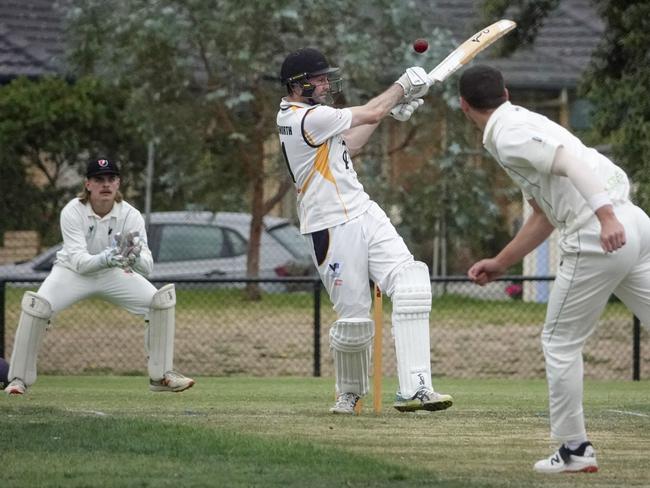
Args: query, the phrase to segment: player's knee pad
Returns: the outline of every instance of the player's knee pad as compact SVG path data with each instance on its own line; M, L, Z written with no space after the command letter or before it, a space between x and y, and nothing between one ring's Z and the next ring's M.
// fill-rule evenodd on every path
M175 306L176 302L175 286L172 284L167 284L159 289L152 297L151 308L155 310L163 310L168 309Z
M49 302L43 297L33 292L29 291L24 294L21 303L22 310L14 342L8 377L10 381L16 378L21 378L28 386L36 382L37 370L36 372L37 357L45 332L52 314L52 308Z
M429 314L431 307L431 285L428 267L422 262L416 261L405 265L398 271L395 280L395 285L392 300L394 314Z
M149 357L148 362L148 369L150 377L155 380L161 379L165 373L173 368L174 341L175 329L175 307L176 301L175 288L173 284L169 284L160 288L154 295L152 299L149 317L149 322L146 328L145 339L145 346Z
M361 396L367 394L369 387L369 374L372 346L372 342L374 335L374 323L366 318L339 319L332 326L330 330L330 344L333 356L336 376L336 387L338 393L355 393Z
M431 388L429 316L431 308L431 286L428 268L424 263L416 261L405 265L398 272L395 278L395 286L392 298L393 307L392 320L392 330L395 343L398 374L400 386L400 393L405 397L411 397L421 388Z

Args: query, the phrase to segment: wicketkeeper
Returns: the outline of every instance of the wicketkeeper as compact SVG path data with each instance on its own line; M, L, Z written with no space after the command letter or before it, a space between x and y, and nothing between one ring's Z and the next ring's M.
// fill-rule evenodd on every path
M120 191L120 172L117 164L107 159L95 159L88 162L84 190L65 206L61 213L60 221L63 243L50 274L41 285L37 293L26 292L22 300L22 311L15 337L8 378L10 382L4 391L11 395L22 395L36 380L37 353L53 315L85 298L98 297L121 306L130 312L146 316L145 343L148 354L148 368L151 390L180 392L194 385L195 381L173 370L173 364L176 298L174 285L168 284L158 290L145 278L153 269L153 258L148 248L144 221L139 211L122 199Z

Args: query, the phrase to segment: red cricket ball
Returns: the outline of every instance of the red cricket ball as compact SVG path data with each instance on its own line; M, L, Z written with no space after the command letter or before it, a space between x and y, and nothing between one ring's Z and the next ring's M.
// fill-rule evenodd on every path
M416 39L413 44L413 48L417 53L421 53L425 52L428 48L428 44L427 40L423 39Z

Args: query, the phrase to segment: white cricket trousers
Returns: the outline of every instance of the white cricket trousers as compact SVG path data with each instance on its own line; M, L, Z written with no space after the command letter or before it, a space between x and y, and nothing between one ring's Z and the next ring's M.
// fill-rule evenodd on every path
M372 294L369 287L370 279L379 285L383 292L390 297L394 289L394 278L403 265L413 261L412 255L385 213L376 203L372 202L369 208L366 212L346 223L312 234L311 250L313 259L339 319L352 318L369 318Z
M615 294L646 326L650 326L650 219L643 210L630 203L615 206L615 213L625 228L626 244L614 253L605 253L600 246L600 224L595 216L584 226L566 239L572 251L563 253L549 301L542 337L549 391L549 401L551 436L558 441L564 442L586 438L586 431L582 405L583 397L583 361L582 352L585 342L594 330L611 294Z
M134 314L145 315L149 313L153 297L157 290L146 278L136 272L128 273L119 268L110 268L86 275L82 275L63 266L55 264L50 274L41 285L37 293L48 301L51 305L54 313L61 311L81 300L91 297L98 297L122 307Z

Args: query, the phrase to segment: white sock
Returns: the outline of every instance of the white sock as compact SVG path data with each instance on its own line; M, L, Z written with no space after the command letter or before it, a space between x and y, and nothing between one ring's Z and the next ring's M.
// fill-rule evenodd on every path
M580 440L575 440L567 441L564 445L570 450L575 450L581 445L585 442L587 442L587 438L584 438Z

